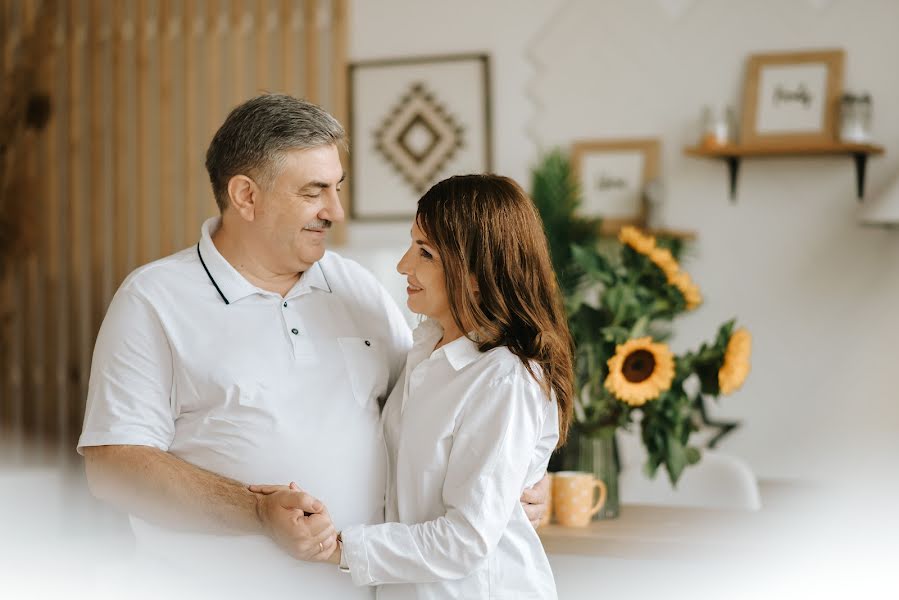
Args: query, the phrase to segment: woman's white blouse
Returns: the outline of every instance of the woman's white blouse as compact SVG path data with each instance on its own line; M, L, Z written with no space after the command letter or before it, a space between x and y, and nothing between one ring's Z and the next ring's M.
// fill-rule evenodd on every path
M425 320L416 330L402 379L387 401L382 418L388 461L388 482L386 496L386 524L348 527L342 531L344 557L356 585L380 585L378 598L556 598L554 579L543 548L519 501L522 490L541 479L558 438L558 411L519 359L504 346L481 353L475 343L464 337L432 351L443 332L437 323Z

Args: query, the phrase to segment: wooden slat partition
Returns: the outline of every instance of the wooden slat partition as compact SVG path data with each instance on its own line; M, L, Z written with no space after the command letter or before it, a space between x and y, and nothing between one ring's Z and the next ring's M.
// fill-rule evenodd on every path
M319 101L344 123L347 114L345 80L348 38L348 0L0 0L0 94L17 93L4 85L22 57L21 46L45 10L56 15L47 56L31 69L40 89L51 97L51 116L43 130L10 139L14 171L26 173L28 206L23 221L22 251L0 259L0 441L0 462L71 459L83 416L93 343L112 294L128 274L140 265L196 243L202 220L217 213L204 168L205 148L231 107L260 92L283 92Z

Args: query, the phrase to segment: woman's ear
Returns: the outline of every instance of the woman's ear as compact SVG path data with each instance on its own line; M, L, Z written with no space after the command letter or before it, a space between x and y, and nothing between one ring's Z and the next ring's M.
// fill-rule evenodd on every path
M470 274L469 276L471 287L475 294L478 295L479 293L479 285L476 277L474 274Z

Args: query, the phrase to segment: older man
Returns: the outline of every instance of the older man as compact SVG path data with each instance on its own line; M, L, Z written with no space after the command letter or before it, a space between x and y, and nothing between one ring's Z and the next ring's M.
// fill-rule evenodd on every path
M264 95L251 100L232 111L209 145L206 164L221 216L203 223L199 244L135 270L116 292L100 331L94 353L84 427L79 443L93 493L130 513L138 548L187 574L209 575L233 591L301 591L304 597L368 597L369 591L355 587L334 568L292 560L332 551L335 531L319 512L324 501L337 525L382 521L386 463L378 424L380 403L399 375L412 339L402 314L379 283L357 264L325 250L325 231L345 216L337 193L345 177L337 149L346 141L341 125L319 107L285 95ZM247 482L297 481L314 496L288 492L259 497L246 490Z

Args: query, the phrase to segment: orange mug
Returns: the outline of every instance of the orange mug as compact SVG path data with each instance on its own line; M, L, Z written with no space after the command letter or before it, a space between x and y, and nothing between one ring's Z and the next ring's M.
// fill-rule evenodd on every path
M607 490L605 483L595 477L591 472L563 471L554 473L552 484L552 491L554 510L557 523L563 526L574 527L584 527L589 524L593 516L601 510L606 500ZM598 491L598 496L594 502L594 490Z

